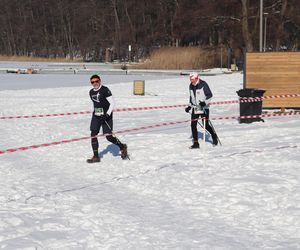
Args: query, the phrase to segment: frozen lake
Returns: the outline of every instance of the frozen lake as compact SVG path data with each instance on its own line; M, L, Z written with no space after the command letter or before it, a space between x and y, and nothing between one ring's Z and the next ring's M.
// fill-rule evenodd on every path
M146 73L141 72L137 74L133 73L126 75L125 72L117 69L112 69L115 65L100 63L92 63L88 64L84 63L57 63L35 62L0 62L0 67L2 70L2 74L0 74L0 90L19 90L26 89L67 87L82 86L90 86L89 77L93 74L98 74L101 76L103 84L112 84L126 82L132 82L135 80L155 80L168 79L178 77L178 75L171 75L163 72L159 74L144 72ZM26 69L28 68L32 68L40 70L43 72L48 72L50 73L34 74L12 74L6 73L6 69ZM87 72L76 74L72 73L72 69L77 70L82 70L83 67L87 68Z
M31 75L27 74L0 74L0 90L14 90L31 89L54 88L63 87L86 86L90 86L89 79L91 75L85 74L35 74ZM175 76L167 75L168 76L160 75L122 75L104 75L98 74L101 76L103 84L113 84L125 82L132 82L132 84L134 80L157 80L174 78L179 76Z

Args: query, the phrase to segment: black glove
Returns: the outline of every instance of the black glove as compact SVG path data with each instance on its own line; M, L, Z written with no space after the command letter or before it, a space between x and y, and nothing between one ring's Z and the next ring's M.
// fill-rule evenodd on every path
M207 105L206 104L206 103L202 101L200 101L199 104L202 108Z
M191 111L191 106L189 106L185 108L185 112L189 113L190 109Z
M110 116L108 114L104 114L100 116L100 118L103 122L104 121L108 120Z

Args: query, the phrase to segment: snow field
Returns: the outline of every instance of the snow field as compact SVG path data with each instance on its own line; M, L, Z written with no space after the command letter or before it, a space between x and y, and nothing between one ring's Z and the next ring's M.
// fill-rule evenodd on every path
M0 176L1 180L0 199L0 249L300 249L300 216L299 157L300 122L299 117L266 118L264 123L240 124L235 120L212 122L224 146L212 147L210 136L204 150L188 150L191 143L189 123L168 126L117 135L120 140L128 144L131 161L122 161L117 148L99 137L101 163L89 165L85 161L91 154L90 141L86 140L19 152L0 155ZM0 90L0 116L25 115L85 111L91 110L91 103L88 96L89 84L85 87L70 87L22 90ZM80 137L89 135L90 114L60 117L2 120L0 137L1 149L18 147ZM170 79L146 81L146 96L132 96L132 82L106 85L111 89L118 107L136 107L183 104L188 102L188 77L180 77ZM153 111L119 112L114 113L114 131L121 130L165 122L189 119L189 115L180 108ZM214 95L213 101L233 100L237 98L236 91L241 88L242 74L231 74L204 78L210 86ZM238 105L211 105L211 117L238 115ZM199 137L202 138L202 132L199 128Z

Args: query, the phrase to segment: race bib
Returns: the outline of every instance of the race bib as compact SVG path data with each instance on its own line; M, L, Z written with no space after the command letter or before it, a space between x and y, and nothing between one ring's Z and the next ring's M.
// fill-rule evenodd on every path
M195 107L194 105L194 113L197 114L203 114L204 112L203 113L203 109L200 105L196 105Z
M99 116L104 115L104 113L103 108L95 108L94 112L95 116Z

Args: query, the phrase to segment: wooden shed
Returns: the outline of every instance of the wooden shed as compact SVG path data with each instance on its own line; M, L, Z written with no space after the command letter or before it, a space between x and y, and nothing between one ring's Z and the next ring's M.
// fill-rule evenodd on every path
M247 53L246 56L244 76L244 88L256 88L265 90L264 96L292 94L300 94L300 52L267 52L265 53ZM263 100L263 108L300 108L300 96L298 97L267 99Z

